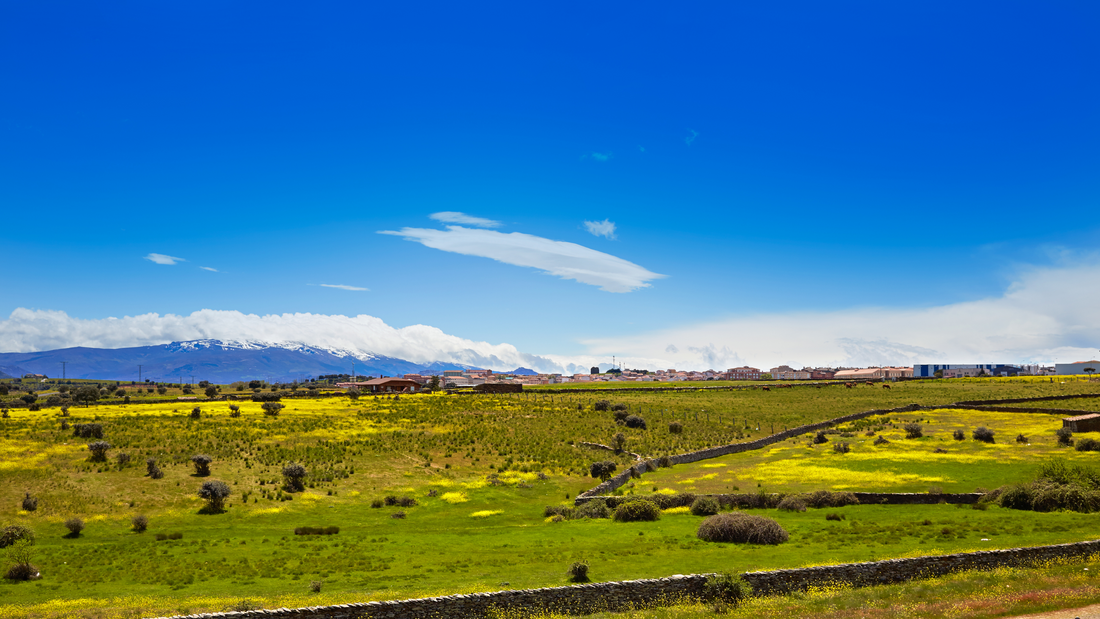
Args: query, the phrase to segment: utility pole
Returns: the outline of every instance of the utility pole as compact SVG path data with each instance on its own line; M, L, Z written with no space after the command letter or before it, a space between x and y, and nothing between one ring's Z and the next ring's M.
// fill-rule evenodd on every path
M63 361L59 362L63 367L63 380L66 379L66 366L67 362Z
M356 381L355 380L355 363L356 362L352 361L352 371L353 369L352 378L352 382Z
M142 377L141 371L142 373L142 368L143 366L139 364L138 366L139 370L139 382L138 380L139 384L142 380L141 375Z
M194 377L193 375L189 375L191 380L191 386L193 389L194 383Z

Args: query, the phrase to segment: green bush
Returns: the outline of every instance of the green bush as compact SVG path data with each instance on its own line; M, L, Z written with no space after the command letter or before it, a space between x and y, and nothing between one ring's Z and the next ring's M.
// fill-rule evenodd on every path
M73 436L81 438L91 438L102 439L104 435L102 425L98 423L85 423L81 424L73 424L74 433Z
M972 433L973 439L976 440L987 443L994 443L994 432L988 428L982 426L975 429Z
M645 420L641 417L637 415L629 415L624 419L624 423L628 428L645 430L647 427Z
M282 404L277 402L265 401L261 406L264 415L272 417L277 417L283 408Z
M595 402L593 406L594 410L600 412L604 412L610 410L610 402L607 400L600 400Z
M847 442L838 442L833 444L833 448L834 452L838 453L845 454L850 452L850 444Z
M636 498L627 501L619 505L615 510L613 514L613 520L620 522L656 521L660 519L660 509L656 504L646 499Z
M593 499L578 506L573 513L573 518L602 519L611 518L611 511L604 499Z
M923 435L923 429L920 423L910 422L903 425L903 428L906 432L906 439L912 439L921 438Z
M101 441L95 441L87 445L88 450L91 452L90 460L94 462L102 462L106 461L106 452L111 446L108 442L100 440Z
M718 513L720 509L719 501L712 497L697 497L692 503L690 509L692 514L698 516L710 516Z
M752 594L752 587L739 576L725 573L709 576L704 586L708 598L721 601L729 604L736 605L749 598Z
M32 529L23 525L13 524L4 527L0 532L0 548L6 548L13 545L22 540L26 540L32 543L36 540Z
M36 511L38 504L38 499L34 497L27 492L21 503L22 509L29 512Z
M291 492L300 492L305 490L304 481L307 471L304 466L298 463L289 463L283 467L282 473L284 477L286 489Z
M850 505L858 505L860 500L851 492L834 492L821 490L810 493L799 495L799 498L807 504L807 506L815 508L835 508Z
M1056 432L1058 446L1071 446L1075 443L1072 438L1073 434L1070 428L1066 427L1061 427Z
M965 440L965 432L960 429L956 429L953 433L953 438L958 441Z
M841 521L845 519L844 515L837 513L829 513L824 517L828 521Z
M146 531L148 527L149 521L148 517L144 515L136 515L131 519L132 529L136 532L141 533Z
M192 456L191 460L194 466L196 476L209 476L211 473L210 465L214 459L211 456L203 454Z
M576 511L574 507L558 505L544 507L544 517L560 516L566 519L571 519Z
M331 535L338 534L340 530L339 527L329 526L331 527L298 527L294 529L294 535Z
M813 440L813 444L822 444L828 442L828 438L825 431L818 431Z
M225 501L231 493L230 487L225 482L214 480L203 482L198 492L198 496L207 501L206 512L220 512L224 510Z
M64 526L69 530L69 534L65 537L78 538L85 527L84 521L80 518L74 517L68 519L64 522Z
M682 423L674 421L675 422L670 422L668 427L669 433L674 434L681 434L683 430Z
M1100 451L1100 441L1090 438L1081 438L1076 441L1075 449L1078 451Z
M807 508L806 502L796 496L787 496L781 500L777 507L777 510L795 512L805 512Z
M766 517L746 514L739 512L717 514L707 518L700 524L696 536L705 541L715 542L736 543L767 544L773 545L787 542L790 536L775 520Z
M582 561L578 562L574 562L569 569L569 580L573 582L588 582L589 580L588 574L589 568L587 561Z
M593 463L590 465L589 469L591 477L598 478L602 481L609 480L617 468L617 464L613 461L602 461Z

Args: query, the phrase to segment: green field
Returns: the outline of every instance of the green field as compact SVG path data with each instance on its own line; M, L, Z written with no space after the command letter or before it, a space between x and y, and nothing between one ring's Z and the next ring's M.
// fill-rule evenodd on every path
M591 394L502 396L428 395L393 398L284 398L282 414L266 418L257 403L242 402L240 418L229 417L228 402L199 403L200 418L190 418L193 403L74 406L63 419L58 408L12 409L0 425L0 520L28 525L37 533L35 564L44 576L38 581L0 583L0 616L132 616L223 610L243 597L273 607L565 584L565 569L575 560L588 560L594 581L716 571L736 571L1072 541L1094 538L1094 516L933 505L902 508L870 505L792 513L768 510L792 535L778 548L707 544L694 538L700 517L671 512L657 522L631 524L584 520L552 522L542 514L545 505L565 504L597 482L587 475L587 464L614 455L577 446L580 441L607 443L616 431L628 435L627 449L652 457L762 436L770 431L863 410L919 403L1096 392L1096 383L938 381L877 387L609 394L647 420L648 430L617 426L610 412L593 411ZM1097 455L1053 446L1056 416L942 410L867 420L892 442L884 448L867 447L869 425L851 428L851 453L835 455L830 444L809 449L806 436L759 451L651 472L622 492L764 490L778 492L823 489L925 491L932 486L956 492L1029 480L1039 462L1055 453L1086 462ZM225 513L204 515L196 491L206 478L196 477L189 458L197 453L213 456L212 475L232 488ZM100 423L111 446L106 463L89 462L87 444L60 423ZM280 468L293 460L310 470L305 493L283 492ZM995 445L951 439L950 430L982 423L998 431ZM907 441L893 425L922 418L929 436ZM370 507L386 495L416 499L413 507ZM339 526L336 536L296 536L294 528ZM87 523L81 537L67 537L63 521L77 515ZM147 533L132 532L129 520L139 513L151 519ZM145 476L145 458L157 458L163 479ZM25 491L39 498L37 511L19 510ZM683 434L668 433L669 420L683 421ZM825 521L826 510L843 514L844 521ZM132 459L121 468L113 459L120 451ZM182 539L157 541L156 534L180 533ZM320 594L308 590L314 580L324 582ZM1031 437L1030 445L1014 442L1020 432ZM940 444L948 454L931 453Z

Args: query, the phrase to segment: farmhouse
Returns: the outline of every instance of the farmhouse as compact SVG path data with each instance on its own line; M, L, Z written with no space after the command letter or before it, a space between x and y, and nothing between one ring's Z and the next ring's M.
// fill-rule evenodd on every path
M337 383L338 387L345 388L352 391L365 391L371 393L413 393L417 392L421 389L422 385L414 380L402 378L394 378L381 378L360 382Z
M1088 414L1071 417L1063 418L1063 427L1069 429L1073 432L1081 432L1100 431L1100 414Z

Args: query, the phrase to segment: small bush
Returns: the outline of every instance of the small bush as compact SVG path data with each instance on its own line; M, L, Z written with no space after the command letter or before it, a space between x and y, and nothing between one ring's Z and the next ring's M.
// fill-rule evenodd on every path
M209 476L211 473L210 465L214 459L211 456L203 454L192 456L191 460L194 466L196 476Z
M877 446L881 445L888 444L891 442L884 437L880 435L879 435L873 443L873 445Z
M379 508L383 507L384 503L382 499L373 499L370 506L372 508Z
M144 515L135 515L131 520L132 528L135 532L142 533L147 530L149 521L148 517Z
M613 417L617 424L623 424L626 418L629 414L625 408L618 409L613 409Z
M796 496L787 496L782 499L777 507L777 510L793 512L805 512L807 508L806 502Z
M828 438L825 431L818 431L813 440L813 444L822 444L828 442Z
M35 539L35 535L31 529L23 525L15 524L4 527L0 532L0 548L6 548L13 545L22 540L26 540L33 543Z
M410 497L406 496L401 496L397 501L397 505L401 507L407 508L415 506L418 504L415 498Z
M824 517L828 521L841 521L845 519L844 515L837 513L829 513Z
M994 443L994 432L986 427L982 426L975 429L972 433L974 440L976 440L987 443Z
M591 477L598 478L602 481L609 480L617 468L617 464L613 461L603 461L592 463L589 468Z
M833 445L834 452L838 453L845 454L850 452L850 444L847 442L838 442Z
M292 492L300 492L305 490L304 482L307 472L304 466L298 463L289 463L283 467L282 473L284 477L286 489Z
M91 438L102 439L104 434L102 425L98 423L86 423L82 424L73 424L74 436L82 438Z
M256 393L251 396L251 400L254 402L271 403L280 402L281 396L277 393Z
M277 417L283 408L282 403L266 401L261 405L264 415L272 417Z
M572 518L576 508L560 505L554 505L544 507L544 517L549 517L560 516L564 518Z
M752 596L752 587L738 575L723 573L710 576L704 585L707 597L735 606Z
M1058 446L1071 446L1075 443L1072 438L1073 434L1069 427L1061 427L1056 432Z
M586 502L577 507L574 512L574 518L601 519L606 519L611 517L611 512L604 499L595 499Z
M182 539L183 535L177 532L175 533L159 533L155 534L155 539L158 541L173 540L177 540Z
M624 419L624 424L629 428L637 429L641 429L645 430L647 427L645 420L641 417L636 415L629 415Z
M107 441L95 441L88 444L87 447L91 453L90 460L94 462L106 462L106 452L111 446Z
M903 428L906 432L906 438L909 439L921 438L923 435L923 429L920 423L910 422L903 425Z
M679 422L674 421L669 423L668 427L669 433L674 434L681 434L683 430L683 425Z
M405 519L407 514L403 511L397 511L391 514L391 518L396 519Z
M616 403L611 406L611 410L616 412L621 411L627 411L627 405L623 403Z
M719 514L706 518L700 525L697 531L697 537L705 541L715 542L736 543L769 544L773 545L787 542L790 536L775 520L766 517L746 514L737 512Z
M625 449L626 441L627 441L626 436L622 433L617 433L612 437L611 446L616 453L620 453Z
M1027 437L1021 433L1016 438L1016 442L1019 443L1025 444L1029 442Z
M8 551L9 566L5 573L5 578L11 580L29 580L39 576L38 569L30 563L33 559L33 540L20 540L12 545Z
M1100 451L1100 441L1090 438L1083 438L1076 441L1075 449L1078 451Z
M662 468L668 468L674 465L671 459L668 455L662 455L658 460L658 466Z
M660 519L660 509L656 504L646 499L632 499L622 503L614 510L613 519L620 522L656 521Z
M78 538L85 527L85 523L81 518L73 517L65 521L64 526L69 530L69 534L65 537Z
M322 591L323 581L315 580L310 582L310 591L314 593L318 593Z
M965 432L960 429L956 429L953 433L953 438L958 441L965 440Z
M859 505L859 500L852 492L833 492L822 490L802 495L798 497L805 502L809 507L818 508L835 508L850 505Z
M690 510L693 515L700 516L710 516L718 513L720 509L720 505L717 499L710 497L698 497L691 504Z
M131 459L130 454L124 452L120 452L115 455L116 461L120 469L126 466L130 463Z
M610 402L607 400L600 400L594 403L593 407L595 411L604 412L610 410Z
M589 580L588 574L589 568L587 561L581 561L579 562L575 562L570 566L568 575L571 582L588 582Z
M385 506L396 506L398 499L395 495L388 495L383 499Z
M933 451L933 453L940 454L944 454L949 452L945 449L941 447L937 446Z
M201 411L200 407L197 407L193 408L189 415L191 419L199 419L201 416Z
M38 499L29 494L28 491L23 499L21 505L23 510L30 512L32 511L36 511L38 504Z
M198 492L198 496L207 501L206 512L220 512L224 510L225 501L231 493L231 489L225 482L213 480L203 483Z
M239 406L234 404L229 406L230 412L230 417L235 418L239 418L241 414Z
M339 527L329 526L331 527L298 527L294 529L294 535L333 535L339 533Z
M163 477L163 473L157 465L157 462L155 458L147 458L146 464L147 466L147 473L146 475L153 479L160 479Z

